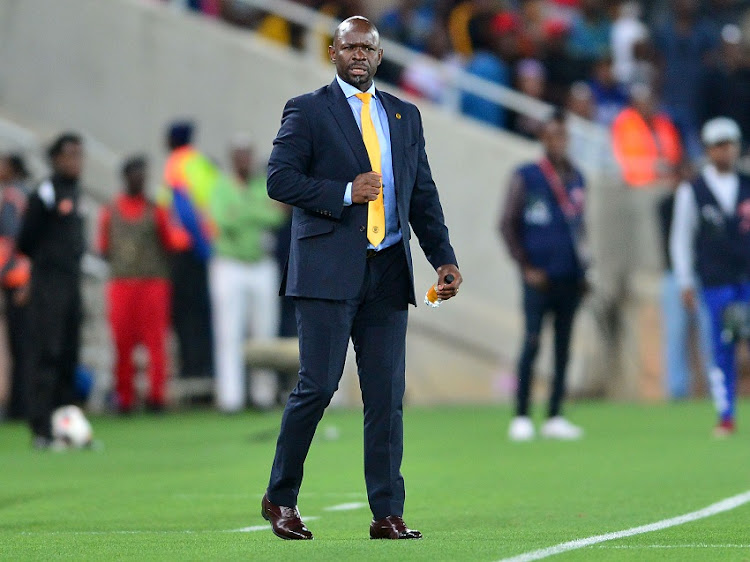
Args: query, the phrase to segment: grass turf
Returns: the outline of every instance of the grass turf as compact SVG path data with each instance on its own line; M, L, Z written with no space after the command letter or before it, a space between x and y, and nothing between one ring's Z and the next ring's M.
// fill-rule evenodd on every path
M506 407L406 409L406 448L403 470L407 487L406 522L425 533L423 541L371 541L367 538L370 515L366 506L342 511L326 510L334 505L366 503L362 471L361 413L330 410L323 419L308 459L299 505L304 516L319 516L308 523L317 540L303 543L279 541L267 530L240 533L226 531L263 525L258 505L267 480L280 413L246 414L230 418L209 411L173 414L164 417L94 418L95 431L106 447L99 452L44 453L30 450L26 429L19 425L0 426L0 559L18 560L65 559L212 560L292 558L306 560L494 560L575 539L637 526L689 512L750 489L750 451L746 428L733 439L718 442L709 436L714 415L708 402L655 406L589 403L570 406L569 415L588 430L584 441L511 444L504 437L510 413ZM556 556L557 560L750 560L750 508L748 504L727 513L666 530L614 541ZM750 402L742 403L739 422L750 419Z

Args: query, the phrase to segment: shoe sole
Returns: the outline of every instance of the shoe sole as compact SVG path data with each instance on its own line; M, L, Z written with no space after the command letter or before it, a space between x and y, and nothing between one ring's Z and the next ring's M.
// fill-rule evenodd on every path
M399 538L395 539L391 539L388 537L376 537L370 536L371 541L372 540L422 540L423 538L424 537L406 538L402 538L404 539Z

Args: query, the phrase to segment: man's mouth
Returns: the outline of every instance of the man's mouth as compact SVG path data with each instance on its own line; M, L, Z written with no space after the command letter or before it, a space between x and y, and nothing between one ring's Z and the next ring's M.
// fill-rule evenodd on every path
M363 75L367 74L368 71L366 67L360 66L352 66L354 67L350 67L350 73L356 75Z

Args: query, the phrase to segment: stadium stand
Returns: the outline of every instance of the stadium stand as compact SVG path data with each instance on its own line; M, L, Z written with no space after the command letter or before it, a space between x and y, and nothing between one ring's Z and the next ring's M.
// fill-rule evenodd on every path
M72 0L68 5L46 5L42 11L35 1L0 4L0 18L4 40L0 72L4 78L0 108L24 124L51 123L61 126L73 125L121 153L146 148L155 164L165 157L160 142L163 125L175 116L190 115L200 124L198 143L210 156L223 155L229 135L236 130L251 130L262 151L269 151L284 102L301 91L311 90L331 80L333 72L317 58L213 20L136 0L114 0L105 4L90 0ZM424 120L429 153L467 280L460 305L442 307L438 313L419 307L412 315L409 339L411 383L421 391L409 395L413 402L445 402L491 400L507 395L519 334L515 272L503 254L493 229L507 176L518 163L538 155L538 146L509 133L477 124L424 101L418 101ZM570 379L572 394L634 396L659 392L642 381L658 378L660 366L646 363L655 329L657 270L656 230L647 211L650 203L631 198L607 164L604 131L580 119L573 120L573 135L582 140L576 153L592 187L591 209L594 250L600 282L581 319ZM463 87L520 112L538 117L550 107L509 89L465 74L456 76ZM316 33L329 33L334 21L284 0L275 0L263 4ZM115 191L113 172L86 183L109 196ZM417 283L426 289L433 281L429 265L417 260ZM388 40L383 47L406 62L417 54ZM37 66L48 68L44 84L23 69ZM342 399L352 401L352 376ZM81 39L75 43L64 40L73 35ZM652 328L637 332L636 325ZM458 343L448 344L451 334Z

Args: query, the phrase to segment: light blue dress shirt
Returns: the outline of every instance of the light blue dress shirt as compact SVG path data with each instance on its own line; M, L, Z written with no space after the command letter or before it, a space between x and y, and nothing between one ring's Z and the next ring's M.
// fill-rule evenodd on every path
M382 250L397 243L403 238L399 225L395 184L392 160L390 133L387 114L380 100L376 94L374 83L366 92L372 94L370 105L371 116L379 142L381 154L381 167L386 227L386 234L384 239L376 249L369 243L368 249ZM361 132L361 113L363 102L355 95L362 92L355 87L345 82L337 75L336 79L343 92L352 111L357 125ZM352 204L352 182L347 185L344 197L344 205L348 206Z

